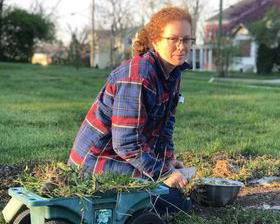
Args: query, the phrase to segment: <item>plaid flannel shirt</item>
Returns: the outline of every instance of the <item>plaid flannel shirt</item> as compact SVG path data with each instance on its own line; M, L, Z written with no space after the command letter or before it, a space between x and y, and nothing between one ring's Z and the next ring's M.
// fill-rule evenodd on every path
M68 164L79 166L87 172L94 174L100 174L107 171L118 173L123 173L130 174L135 177L149 178L153 180L160 178L165 178L173 171L173 167L168 165L168 161L173 158L173 151L174 147L172 139L173 129L175 121L175 109L178 101L181 70L188 68L190 65L186 63L177 67L168 75L164 73L163 67L158 53L150 51L141 56L137 56L128 61L124 62L117 68L111 72L105 85L99 93L96 99L87 114L77 134L72 148L69 155ZM167 108L169 99L172 100L170 108ZM168 115L165 116L166 109ZM171 88L175 91L170 92Z

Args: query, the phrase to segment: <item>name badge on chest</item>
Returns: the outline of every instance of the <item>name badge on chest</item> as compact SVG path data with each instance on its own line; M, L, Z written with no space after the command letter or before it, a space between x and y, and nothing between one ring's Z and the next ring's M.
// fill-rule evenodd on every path
M179 103L184 103L185 99L180 93L179 98Z

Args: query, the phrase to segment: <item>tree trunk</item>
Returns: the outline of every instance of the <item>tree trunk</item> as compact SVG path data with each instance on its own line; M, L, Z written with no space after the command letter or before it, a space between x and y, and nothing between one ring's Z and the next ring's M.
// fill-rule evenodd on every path
M3 31L2 33L3 25L3 21L2 23L3 19L3 10L4 0L0 0L0 60L1 60L3 56L2 53L3 52L2 47L2 35Z

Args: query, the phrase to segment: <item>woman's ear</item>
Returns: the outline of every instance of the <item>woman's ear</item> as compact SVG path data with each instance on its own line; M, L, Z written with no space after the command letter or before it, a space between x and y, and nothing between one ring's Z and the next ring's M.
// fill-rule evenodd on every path
M152 42L153 49L157 51L157 47L158 48L157 42Z

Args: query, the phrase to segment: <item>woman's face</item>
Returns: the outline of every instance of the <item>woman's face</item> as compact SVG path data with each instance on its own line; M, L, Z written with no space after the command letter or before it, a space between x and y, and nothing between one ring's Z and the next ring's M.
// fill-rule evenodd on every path
M161 58L164 62L164 64L168 63L172 66L177 66L183 64L186 59L187 59L187 55L190 50L192 45L191 34L191 27L190 23L186 20L175 20L168 23L164 28L163 33L161 39L153 44L154 49L158 52Z

